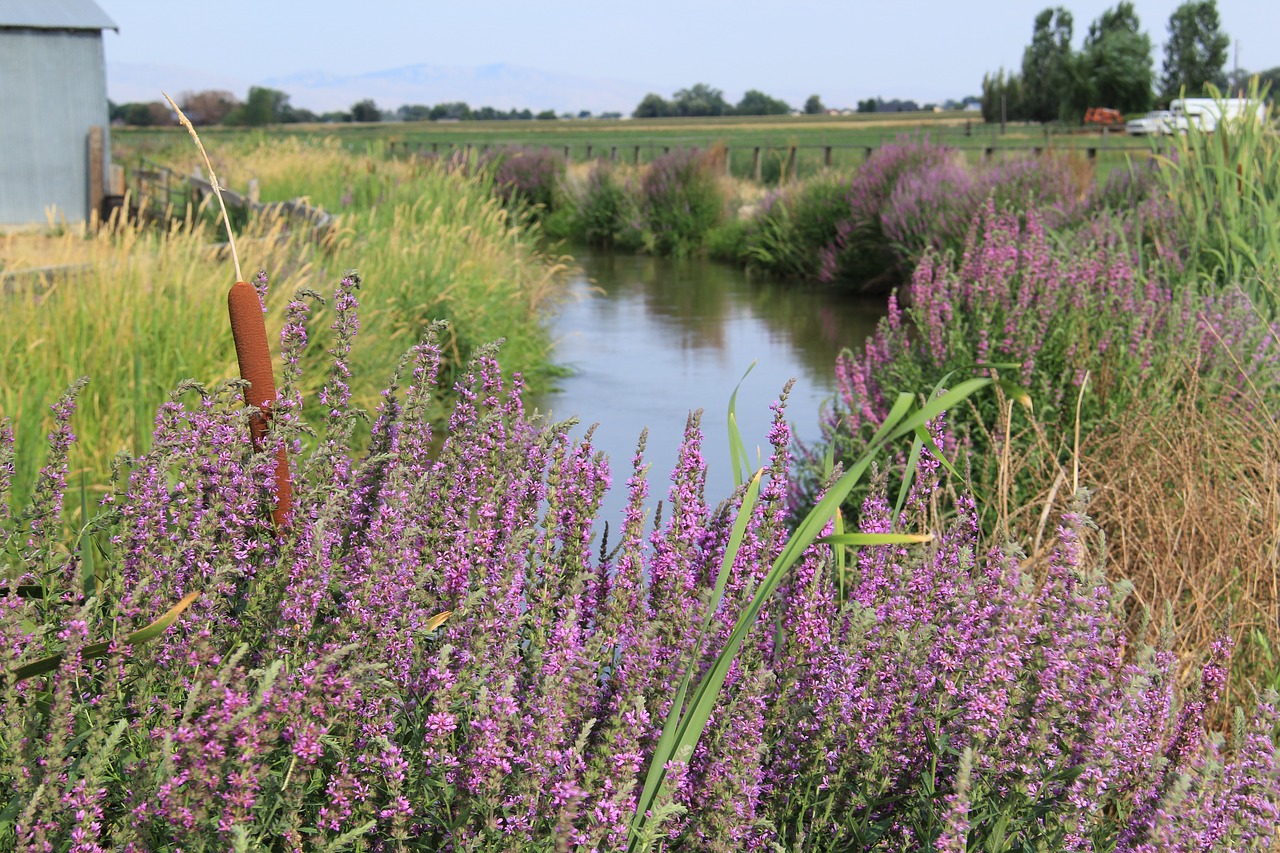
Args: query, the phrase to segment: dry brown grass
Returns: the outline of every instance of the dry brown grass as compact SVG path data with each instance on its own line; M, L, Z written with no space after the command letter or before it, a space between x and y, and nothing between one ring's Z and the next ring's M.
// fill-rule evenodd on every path
M1237 702L1251 700L1251 685L1277 678L1269 650L1280 645L1280 427L1262 408L1224 401L1192 376L1172 404L1128 412L1114 428L1082 449L1081 465L1097 489L1090 512L1106 533L1111 576L1130 580L1134 586L1131 626L1138 631L1144 608L1153 616L1148 631L1159 630L1168 603L1176 626L1176 649L1184 659L1196 659L1225 628L1237 642L1232 688Z
M1251 705L1262 687L1280 687L1280 428L1262 406L1230 401L1202 383L1194 365L1188 367L1177 396L1125 412L1087 434L1051 438L1034 420L1011 413L1014 407L1005 400L994 446L1035 450L1001 455L996 491L987 503L999 538L1022 543L1027 554L1022 568L1034 577L1042 578L1055 543L1054 526L1071 507L1078 486L1092 495L1085 510L1099 529L1085 537L1088 559L1098 561L1114 584L1128 582L1134 588L1126 603L1132 640L1154 642L1165 627L1172 628L1173 648L1183 663L1183 679L1195 679L1210 643L1226 632L1237 642L1228 699L1215 707L1212 724L1226 727L1233 705Z

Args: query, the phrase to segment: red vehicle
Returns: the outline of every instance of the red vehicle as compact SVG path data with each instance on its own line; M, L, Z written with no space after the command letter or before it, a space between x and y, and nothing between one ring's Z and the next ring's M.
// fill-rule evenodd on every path
M1087 125L1098 125L1103 127L1120 126L1124 124L1124 119L1121 113L1117 110L1109 108L1088 108L1082 122Z

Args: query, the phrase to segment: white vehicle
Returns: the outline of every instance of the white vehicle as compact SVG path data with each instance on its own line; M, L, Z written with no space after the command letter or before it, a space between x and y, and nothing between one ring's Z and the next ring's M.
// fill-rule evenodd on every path
M1140 135L1157 134L1166 132L1166 126L1172 119L1172 113L1166 109L1147 113L1144 117L1129 121L1126 125L1126 132L1131 135Z
M1263 102L1240 98L1222 99L1202 98L1174 99L1170 105L1170 117L1165 127L1165 133L1185 133L1192 124L1203 132L1214 132L1219 125L1242 119L1252 114L1261 122L1265 120L1265 107Z

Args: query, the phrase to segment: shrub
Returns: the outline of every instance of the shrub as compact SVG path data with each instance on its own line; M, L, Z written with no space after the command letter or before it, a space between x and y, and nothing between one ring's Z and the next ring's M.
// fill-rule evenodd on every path
M643 244L643 231L641 214L630 181L620 180L618 169L602 160L592 165L576 206L575 219L575 233L591 245L622 250L636 250Z
M928 249L940 253L959 250L962 246L985 187L960 158L954 156L901 174L885 202L877 213L884 238L900 264L922 256Z
M968 164L960 152L923 140L901 139L876 151L848 184L844 208L832 236L821 249L818 276L822 281L847 283L861 290L885 291L906 278L926 251L958 253L963 247L970 225L986 200L993 201L997 209L1024 210L1034 204L1053 228L1075 228L1108 203L1137 203L1150 182L1135 181L1102 195L1093 191L1092 168L1077 158L1051 155L1015 158L992 163Z
M750 270L758 270L781 276L811 279L818 277L820 251L836 238L840 222L846 211L844 182L832 177L822 176L789 188L769 194L748 222L743 246L738 258Z
M836 238L821 251L820 280L854 282L863 290L883 289L883 280L896 271L896 259L884 235L880 216L901 175L942 163L955 155L947 149L924 140L901 138L878 149L859 170L849 184L846 195L847 215L839 225Z
M844 352L836 363L837 399L823 419L824 441L808 455L805 494L813 495L824 477L822 458L829 447L837 460L856 459L899 391L927 388L978 363L1012 363L1011 377L1025 386L1039 411L1039 421L1052 434L1070 435L1075 420L1077 395L1087 373L1092 377L1081 415L1085 433L1109 413L1167 396L1186 361L1196 363L1205 380L1230 398L1240 393L1248 376L1265 376L1271 388L1280 352L1269 328L1258 320L1243 292L1236 290L1202 296L1193 289L1177 290L1141 275L1128 248L1115 233L1094 235L1057 247L1046 232L1039 211L999 212L990 199L973 227L960 258L926 255L910 281L910 306L905 308L891 295L888 313L860 353ZM983 492L996 484L999 442L985 430L999 419L989 405L973 418L956 419ZM1044 449L1032 439L1020 451L1034 456Z
M479 167L491 169L494 191L506 206L524 205L536 216L541 216L552 209L556 188L565 170L564 157L545 147L539 149L527 146L505 146L483 153Z
M689 420L662 521L649 524L643 440L627 482L630 499L616 542L598 539L596 511L611 479L606 461L561 425L530 421L489 350L478 353L460 385L435 457L431 413L442 352L431 335L405 356L376 416L369 453L353 456L349 357L358 326L354 277L337 287L322 431L305 463L299 453L307 301L291 301L282 340L284 376L265 447L253 452L236 384L180 387L158 413L151 451L123 463L101 514L65 548L57 544L74 403L58 402L50 454L27 514L0 518L5 572L0 648L7 677L0 689L0 759L6 772L0 843L11 847L141 850L276 848L435 849L773 849L825 850L993 847L1138 850L1144 844L1265 846L1275 832L1274 697L1266 697L1229 752L1203 730L1202 713L1221 689L1231 644L1213 645L1196 685L1179 705L1173 657L1161 647L1127 653L1115 596L1088 555L1088 520L1066 516L1046 581L1038 586L1020 575L1015 554L983 550L972 500L962 495L949 525L935 511L945 493L937 460L925 455L903 515L893 518L880 491L868 498L860 524L870 534L901 530L935 534L929 546L869 545L849 564L826 544L807 549L765 605L718 691L701 741L673 759L641 834L631 818L681 674L706 672L787 538L782 513L790 435L779 403L764 478L713 511L705 502L698 419ZM288 451L297 495L288 526L272 529L270 488L281 449ZM167 631L140 645L120 640L176 600L191 604ZM0 427L0 496L9 486L12 432ZM19 668L57 653L62 658L37 675Z
M656 255L687 255L700 250L704 235L722 219L724 202L719 184L706 158L695 149L679 149L655 159L645 171L640 183L640 207L645 223L645 247Z

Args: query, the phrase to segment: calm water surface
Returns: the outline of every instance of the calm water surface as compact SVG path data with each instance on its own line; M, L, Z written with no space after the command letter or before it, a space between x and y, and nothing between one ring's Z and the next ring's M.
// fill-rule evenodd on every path
M649 428L646 456L651 466L650 489L654 501L665 496L689 411L703 409L704 457L708 465L707 502L713 505L732 491L732 475L727 436L727 406L734 388L754 361L756 365L743 384L737 400L737 419L754 464L757 450L762 462L768 459L767 431L771 418L770 406L790 378L797 380L786 410L795 431L803 440L817 438L819 406L834 393L832 366L841 347L860 347L884 309L883 299L853 298L810 287L748 279L741 270L705 261L678 261L640 256L577 254L581 270L570 283L570 296L552 323L559 344L554 359L573 372L560 382L560 390L534 402L556 419L579 418L578 436L588 424L597 424L593 443L610 458L614 485L605 501L604 516L615 530L625 503L625 482L641 429Z

